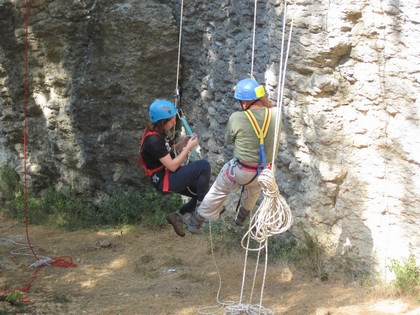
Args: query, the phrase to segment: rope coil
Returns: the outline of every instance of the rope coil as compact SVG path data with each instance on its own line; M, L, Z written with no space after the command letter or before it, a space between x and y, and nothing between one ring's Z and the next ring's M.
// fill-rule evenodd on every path
M264 247L263 243L271 236L283 233L289 229L293 222L290 208L285 200L279 192L277 184L275 180L274 173L269 169L264 169L258 177L258 181L264 196L263 200L259 207L251 218L249 229L243 237L241 243L243 248L255 251L262 249ZM261 245L257 248L252 249L244 245L244 241L249 237L255 240Z

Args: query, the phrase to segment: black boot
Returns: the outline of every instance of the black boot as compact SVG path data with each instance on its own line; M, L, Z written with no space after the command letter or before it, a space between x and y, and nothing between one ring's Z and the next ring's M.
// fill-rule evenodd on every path
M247 211L245 208L241 207L240 208L238 212L237 211L237 216L235 222L238 226L243 226L245 222L249 216L250 215L250 211Z

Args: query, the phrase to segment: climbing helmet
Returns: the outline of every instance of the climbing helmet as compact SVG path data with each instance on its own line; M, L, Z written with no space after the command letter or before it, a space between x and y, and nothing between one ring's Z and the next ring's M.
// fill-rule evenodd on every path
M234 88L234 98L238 100L246 101L251 100L256 100L265 96L265 91L263 86L253 79L249 78L245 78L245 79L240 80Z
M177 114L177 110L172 102L165 100L155 100L150 106L149 111L149 115L150 121L154 123L159 121L165 119L171 118Z

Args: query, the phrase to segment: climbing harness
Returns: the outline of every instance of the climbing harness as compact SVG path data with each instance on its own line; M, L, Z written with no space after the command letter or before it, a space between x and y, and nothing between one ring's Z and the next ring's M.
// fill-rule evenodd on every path
M253 113L249 110L245 110L244 112L251 124L256 135L259 139L260 143L259 158L259 162L257 166L251 166L246 163L242 162L236 158L231 160L231 164L229 169L229 176L233 178L234 177L233 170L235 165L237 164L241 165L244 169L249 169L255 172L255 176L253 176L251 180L242 186L239 198L236 206L235 213L238 213L240 203L245 187L252 182L261 174L261 170L267 168L265 152L264 140L267 134L268 130L271 120L271 111L267 108L265 108L265 114L263 124L261 128Z
M260 128L259 124L251 110L248 110L244 111L245 116L246 115L250 122L256 135L259 138L260 142L259 163L257 171L259 175L262 167L264 170L267 166L265 152L264 142L264 138L266 137L271 120L271 111L267 108L265 108L265 112L264 121L262 127Z
M142 155L143 145L145 140L148 136L155 135L160 135L157 131L153 131L147 130L147 126L143 132L140 144L139 149L138 157L134 165L135 169L140 161L141 166L144 170L145 171L145 175L150 178L152 176L157 172L163 169L164 169L164 165L161 165L153 169L149 169L143 159ZM169 171L165 168L164 176L163 181L163 186L162 191L165 192L170 192L169 187Z

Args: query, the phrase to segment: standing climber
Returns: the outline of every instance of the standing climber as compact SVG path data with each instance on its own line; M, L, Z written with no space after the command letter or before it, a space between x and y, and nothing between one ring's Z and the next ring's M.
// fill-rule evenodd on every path
M233 144L233 158L223 166L209 191L188 222L188 230L193 233L197 233L205 220L216 220L224 207L224 203L231 191L235 191L240 187L244 188L241 197L241 205L237 213L235 221L237 225L243 226L249 215L255 206L261 190L258 184L258 174L266 167L271 168L271 159L273 155L276 111L272 104L265 95L264 87L253 79L247 78L238 82L234 90L234 98L240 102L241 111L234 112L229 118L225 133L225 141L229 144Z
M169 213L166 218L168 222L172 225L176 233L181 237L185 236L183 217L186 213L192 213L196 208L196 204L201 202L208 191L211 171L209 162L206 160L199 160L183 165L189 153L198 143L198 139L196 133L191 137L188 136L176 144L172 143L167 136L166 132L170 130L176 125L177 110L172 102L165 100L156 100L149 106L149 117L150 121L143 133L140 148L140 152L139 157L141 164L155 189L163 194L176 193L192 198L177 211Z

